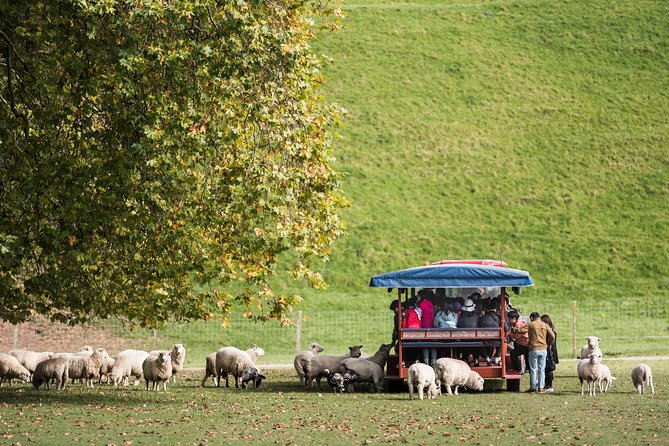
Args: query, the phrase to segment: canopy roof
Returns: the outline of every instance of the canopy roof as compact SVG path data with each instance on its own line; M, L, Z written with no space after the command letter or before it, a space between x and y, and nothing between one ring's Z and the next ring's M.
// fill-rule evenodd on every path
M373 276L370 281L370 287L400 288L415 288L419 287L438 288L485 287L521 287L530 286L534 284L527 271L503 267L473 264L441 264L439 265L430 265L402 270Z

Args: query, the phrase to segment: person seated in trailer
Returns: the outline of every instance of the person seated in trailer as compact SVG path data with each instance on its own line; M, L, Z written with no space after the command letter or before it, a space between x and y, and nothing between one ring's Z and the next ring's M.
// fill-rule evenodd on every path
M437 328L448 328L450 329L457 328L457 325L459 317L459 311L460 306L459 302L455 301L455 302L448 304L444 303L443 305L438 307L438 310L435 316L434 326Z
M478 316L475 310L476 310L475 305L472 299L468 297L464 303L461 310L462 310L457 323L457 328L476 328L478 325Z
M397 354L397 343L399 335L399 310L398 301L399 300L395 299L391 301L389 308L394 313L393 318L394 316L393 330L392 335L391 344Z
M486 305L485 312L478 319L478 327L485 328L501 328L501 318L497 311L499 307L499 300L496 298L485 300ZM493 341L487 341L485 343L491 346L485 347L485 357L488 364L492 363L492 358L497 357L497 344Z

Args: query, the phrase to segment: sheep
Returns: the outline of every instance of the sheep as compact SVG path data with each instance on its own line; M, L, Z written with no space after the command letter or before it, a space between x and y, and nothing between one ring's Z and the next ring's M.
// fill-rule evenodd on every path
M107 354L106 356L103 356L103 363L100 369L100 377L97 383L101 383L104 376L106 383L112 382L110 377L112 369L115 363L115 359Z
M208 355L205 360L205 375L203 379L200 386L203 387L205 386L207 378L211 377L215 386L218 386L218 373L216 369L216 351ZM254 363L257 361L257 358L265 354L265 351L259 347L255 346L245 351ZM227 371L223 375L227 380Z
M594 354L596 355L603 356L598 344L601 339L595 336L586 336L587 344L582 347L580 355L580 360L588 359L590 354Z
M122 383L127 387L130 375L135 377L135 386L139 384L139 380L143 373L142 368L143 361L149 356L149 353L145 351L128 349L118 353L117 357L110 374L112 383L116 386Z
M226 387L229 387L228 378L228 374L232 374L235 379L235 388L243 387L245 390L247 382L253 382L255 388L258 388L265 377L256 366L254 358L246 352L234 347L223 347L216 352L217 387L220 387L220 382L222 377L226 377ZM263 350L256 347L258 353Z
M35 371L37 364L46 359L48 359L54 356L54 352L36 352L28 350L13 350L9 351L9 355L16 357L23 366L31 372L31 375Z
M471 370L470 366L464 361L452 358L440 358L435 363L435 384L440 390L443 383L446 389L447 395L458 395L458 390L459 386L464 386L470 389L482 391L484 386L484 379L476 372ZM455 385L454 391L450 388Z
M339 370L340 368L341 361L348 358L360 358L362 345L358 346L353 346L349 347L349 356L321 355L316 355L306 362L306 366L304 367L306 384L306 388L310 390L314 379L316 379L319 390L322 389L321 384L321 379L324 375L324 369L335 370Z
M66 358L68 362L68 377L74 380L77 379L86 380L86 386L92 388L93 386L93 378L100 378L100 371L105 361L105 357L109 356L104 349L97 349L90 355L86 350L85 355L72 355Z
M181 344L174 344L170 351L164 350L154 350L149 352L150 355L155 356L162 352L165 353L170 353L172 360L172 375L173 373L172 381L176 383L176 373L181 371L183 369L183 365L185 361L186 352L185 347Z
M170 352L159 352L158 355L150 355L142 362L142 369L147 391L149 390L149 383L152 383L152 390L159 391L161 381L163 384L163 390L167 392L167 381L173 376L173 359Z
M11 379L19 379L25 382L29 382L31 374L29 370L22 365L17 358L11 355L3 353L0 353L0 387L4 381L7 381L11 387Z
M437 387L435 381L435 372L433 368L425 364L419 363L415 363L410 366L408 372L408 383L410 400L413 400L414 392L414 387L417 387L418 391L419 399L423 401L424 395L424 388L428 387L428 399L435 399L440 392L440 388Z
M643 394L646 386L650 387L652 396L654 393L654 388L651 368L645 364L639 364L632 369L631 374L632 383L639 394Z
M56 382L57 390L61 390L64 389L69 378L68 372L69 366L67 358L59 357L49 358L38 363L33 374L32 383L34 388L37 389L43 384L47 387L45 388L50 389L50 383L52 379Z
M324 348L317 343L313 342L315 343L311 343L309 349L297 353L294 359L294 367L300 379L300 387L306 387L306 381L305 376L306 374L305 369L308 361L313 357L324 351Z
M600 376L598 382L600 393L606 393L613 381L618 378L612 376L611 372L608 366L600 364ZM604 387L604 382L606 384Z
M342 374L338 372L332 372L328 369L324 369L324 374L327 378L328 384L333 388L334 394L337 394L338 392L343 393L345 389L345 382L344 378Z
M384 368L390 351L393 344L381 344L378 350L373 356L366 358L346 358L340 362L340 370L344 373L348 370L355 372L358 381L365 382L370 382L374 384L374 390L379 393L382 389L385 378ZM352 383L349 387L351 389Z
M590 354L587 359L582 359L577 365L577 370L581 387L581 395L584 395L583 383L587 380L589 392L589 396L596 396L596 385L599 381L601 376L601 369L600 367L601 355L594 354Z

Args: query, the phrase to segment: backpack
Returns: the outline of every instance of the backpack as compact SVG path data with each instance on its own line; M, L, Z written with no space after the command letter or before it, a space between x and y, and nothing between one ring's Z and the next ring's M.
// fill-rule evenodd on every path
M414 308L409 308L403 313L402 322L402 328L421 328L421 321L418 314Z

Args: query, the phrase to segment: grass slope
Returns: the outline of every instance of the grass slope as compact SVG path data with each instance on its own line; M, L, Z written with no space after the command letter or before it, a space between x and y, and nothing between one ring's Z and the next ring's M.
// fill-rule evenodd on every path
M335 150L344 190L352 205L343 213L351 234L337 243L330 262L321 269L331 286L326 292L298 288L286 281L278 284L304 295L303 309L376 308L386 307L385 293L366 289L370 275L446 258L502 258L512 266L530 271L537 286L527 293L531 301L566 301L584 299L640 299L669 296L669 114L669 3L652 1L546 1L400 2L385 1L345 1L347 16L343 33L320 33L315 47L336 61L326 69L326 94L349 111Z

